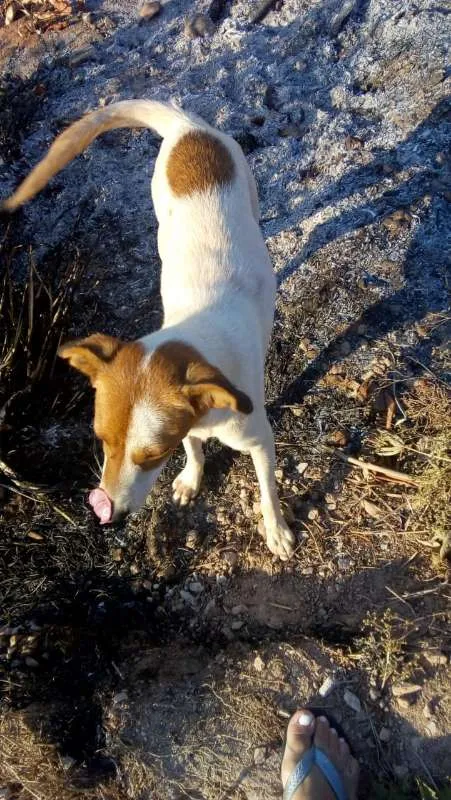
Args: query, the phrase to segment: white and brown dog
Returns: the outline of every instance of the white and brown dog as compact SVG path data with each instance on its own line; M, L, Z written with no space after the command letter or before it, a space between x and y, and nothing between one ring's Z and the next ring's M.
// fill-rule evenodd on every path
M101 333L63 345L58 353L89 378L96 391L94 429L103 444L104 462L100 487L90 493L90 502L101 523L110 523L124 514L140 508L172 452L183 442L187 457L186 465L173 484L173 500L183 506L198 494L204 467L203 442L213 436L229 447L251 454L258 479L267 544L271 552L285 560L293 553L294 537L283 517L276 488L274 439L264 408L264 361L273 323L276 283L270 259L259 226L259 206L255 182L239 145L233 139L212 128L201 119L174 106L146 100L128 100L97 110L70 126L55 141L47 154L2 207L12 211L35 195L50 179L102 132L122 127L149 127L163 138L150 188L158 222L158 247L162 262L161 285L165 321L161 329L131 344Z

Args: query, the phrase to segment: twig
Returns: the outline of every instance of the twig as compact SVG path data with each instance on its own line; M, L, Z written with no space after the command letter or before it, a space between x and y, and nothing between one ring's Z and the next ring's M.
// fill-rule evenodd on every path
M381 466L373 463L360 460L346 455L339 451L335 451L335 454L343 461L353 466L359 467L360 469L369 471L384 475L397 481L413 486L418 487L418 481L413 478L398 471ZM334 452L331 449L330 452Z

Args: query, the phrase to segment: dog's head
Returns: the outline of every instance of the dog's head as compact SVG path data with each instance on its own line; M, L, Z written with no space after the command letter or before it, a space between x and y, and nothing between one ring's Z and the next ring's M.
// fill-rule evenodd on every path
M112 522L128 512L137 510L143 503L169 457L196 422L211 409L227 409L248 414L253 410L251 400L231 384L220 371L209 363L193 347L177 341L166 342L149 353L140 342L125 343L116 338L101 334L95 334L85 339L68 343L60 348L59 355L88 377L96 392L95 403L94 431L103 444L104 460L100 486L90 494L90 501L101 523Z

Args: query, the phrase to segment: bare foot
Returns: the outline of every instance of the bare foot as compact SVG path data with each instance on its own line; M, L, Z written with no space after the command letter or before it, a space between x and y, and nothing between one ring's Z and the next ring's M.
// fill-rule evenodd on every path
M290 775L303 756L311 747L312 743L328 757L340 775L349 800L356 800L359 771L358 762L351 756L349 748L345 740L340 738L324 716L316 718L310 711L301 708L293 715L288 724L285 750L282 761L281 772L282 783L285 788ZM337 800L334 792L318 766L314 765L309 775L294 793L289 800Z

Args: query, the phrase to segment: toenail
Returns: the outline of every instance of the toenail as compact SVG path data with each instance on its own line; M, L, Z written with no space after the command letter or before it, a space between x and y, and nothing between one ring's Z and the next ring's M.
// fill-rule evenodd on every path
M298 720L298 724L302 727L310 727L313 721L313 715L307 712L302 712L299 717Z
M337 731L333 728L332 727L331 732L332 734L336 736L338 736Z
M327 723L328 721L326 717L322 716L320 718L319 716L319 721L324 722L322 723Z

